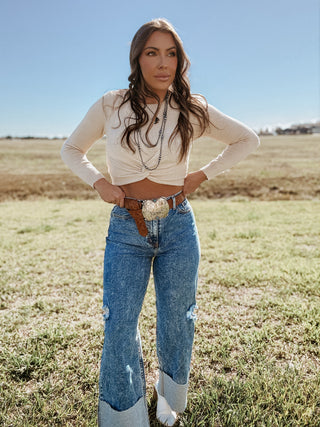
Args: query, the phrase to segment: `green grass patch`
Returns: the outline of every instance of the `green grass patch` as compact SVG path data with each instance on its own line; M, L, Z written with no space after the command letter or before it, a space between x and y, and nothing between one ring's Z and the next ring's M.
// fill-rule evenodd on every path
M188 407L180 420L180 426L320 426L320 376L319 372L320 308L319 260L320 256L319 201L242 202L192 200L197 220L202 249L198 291L198 315L191 375ZM95 426L97 421L98 377L103 337L102 306L102 270L105 239L111 206L98 201L38 200L0 203L1 224L0 265L0 426ZM141 317L141 333L143 341L151 426L159 425L154 419L155 409L151 396L157 365L155 343L155 296L151 279Z

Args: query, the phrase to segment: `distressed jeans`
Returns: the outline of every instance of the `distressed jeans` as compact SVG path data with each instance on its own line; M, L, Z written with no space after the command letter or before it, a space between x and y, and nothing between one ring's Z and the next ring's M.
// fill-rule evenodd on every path
M111 213L104 260L104 279L103 310L105 333L100 372L98 421L100 427L148 427L149 423L146 401L146 389L138 321L152 268L155 286L157 315L157 352L159 368L158 392L164 397L175 412L183 412L186 406L189 374L194 332L197 278L200 253L198 236L193 213L189 203L186 199L179 205L170 210L166 218L146 222L149 234L145 237L141 236L132 217L126 209L115 206Z

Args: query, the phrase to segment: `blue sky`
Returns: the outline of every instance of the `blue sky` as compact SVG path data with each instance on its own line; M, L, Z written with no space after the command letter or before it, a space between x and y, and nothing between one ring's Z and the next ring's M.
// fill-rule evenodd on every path
M91 105L107 90L128 87L127 77L130 71L128 58L131 39L138 28L144 23L156 17L164 17L173 23L184 43L185 48L191 60L190 76L192 92L204 94L209 102L225 113L242 121L257 130L263 127L289 124L320 119L319 52L319 0L313 0L164 0L157 2L142 0L128 1L88 0L0 0L0 136L10 135L19 136L66 136L70 134Z

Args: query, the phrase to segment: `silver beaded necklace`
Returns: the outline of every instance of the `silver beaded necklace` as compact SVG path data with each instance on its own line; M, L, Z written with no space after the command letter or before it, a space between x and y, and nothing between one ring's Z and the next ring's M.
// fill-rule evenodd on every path
M154 122L154 124L158 124L160 120L156 115ZM153 115L154 117L154 114L150 107L149 107L147 103L146 106L148 109Z
M165 102L164 109L162 117L162 121L158 135L157 142L156 140L155 144L151 144L145 141L144 140L141 133L141 129L138 129L137 145L140 158L141 162L145 169L152 171L158 168L159 165L161 161L162 155L162 151L164 135L166 125L169 100L168 93L165 98ZM144 161L142 155L141 145L140 140L145 146L149 148L153 148L155 147L160 143L159 155L158 160L155 166L151 167L148 166Z

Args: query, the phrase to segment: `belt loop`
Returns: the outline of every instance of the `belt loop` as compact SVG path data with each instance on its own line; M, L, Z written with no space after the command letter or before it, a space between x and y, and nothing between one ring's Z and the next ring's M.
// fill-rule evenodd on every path
M176 209L176 196L174 196L173 199L173 209Z

